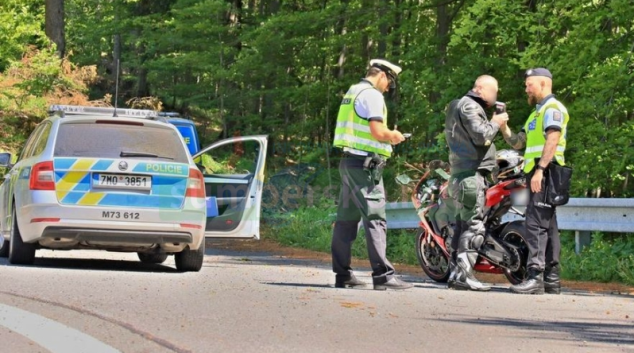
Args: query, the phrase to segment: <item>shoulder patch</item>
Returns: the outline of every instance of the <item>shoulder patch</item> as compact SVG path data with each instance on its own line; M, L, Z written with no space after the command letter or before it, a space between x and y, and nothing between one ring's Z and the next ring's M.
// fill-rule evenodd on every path
M556 110L554 111L553 112L553 120L556 121L561 121L562 119L562 115L560 111Z

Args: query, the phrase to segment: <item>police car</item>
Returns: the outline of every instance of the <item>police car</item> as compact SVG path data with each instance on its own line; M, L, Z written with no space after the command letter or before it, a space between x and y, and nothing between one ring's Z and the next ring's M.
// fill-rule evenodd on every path
M0 165L8 170L0 190L0 245L0 254L14 264L33 264L37 249L96 249L137 253L140 260L146 263L162 263L173 253L178 271L199 271L203 264L205 237L259 238L259 221L263 175L267 141L266 136L239 137L217 142L192 156L177 128L152 110L119 109L72 106L51 106L52 115L37 126L28 139L16 163L12 165L10 153L0 153ZM254 158L247 163L252 169L223 174L199 168L194 161L236 143L253 145Z

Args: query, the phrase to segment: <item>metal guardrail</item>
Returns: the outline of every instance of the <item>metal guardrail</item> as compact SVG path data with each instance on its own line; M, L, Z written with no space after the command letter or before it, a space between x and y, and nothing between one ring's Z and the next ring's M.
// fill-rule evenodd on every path
M591 232L596 231L611 232L634 233L634 198L622 199L571 198L568 204L557 207L557 217L559 229L575 231L576 252L579 253L583 247L589 245L591 241ZM387 204L386 208L387 214L387 229L401 229L418 228L419 219L411 202L396 202ZM520 216L513 214L505 215L504 220L522 219ZM523 206L516 206L518 210L523 210Z

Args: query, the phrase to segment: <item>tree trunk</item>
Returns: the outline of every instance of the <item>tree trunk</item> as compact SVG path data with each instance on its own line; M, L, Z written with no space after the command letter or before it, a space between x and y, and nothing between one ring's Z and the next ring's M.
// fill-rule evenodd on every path
M121 70L120 67L120 61L122 48L121 41L121 37L118 33L114 37L113 54L112 75L112 82L114 82L114 91L115 107L118 103L119 87L119 79Z
M345 43L341 48L339 55L338 62L338 70L337 79L342 80L344 77L344 66L346 59L348 47ZM346 17L342 15L337 22L336 27L336 33L338 33L342 36L345 36L347 32L346 23ZM350 0L341 0L342 4L345 4L344 8L344 12L346 11Z
M380 36L378 40L377 55L378 58L386 58L387 46L387 41L389 26L387 22L388 20L387 16L390 12L388 8L388 2L380 0L380 3L378 9L380 14L379 18L380 24L379 23Z
M537 0L528 0L525 4L528 10L531 14L535 13L537 10L536 5L537 7ZM518 38L517 46L519 54L525 51L529 43L525 40L521 38Z
M64 57L65 51L64 13L64 0L45 0L45 32L48 38L56 44L57 48L57 53L60 59Z
M373 57L372 48L373 44L374 44L367 31L368 30L363 30L361 38L361 55L363 56L364 62L368 63ZM375 5L372 0L362 0L362 8L367 9L374 7ZM368 23L368 26L372 24Z
M148 72L146 68L140 67L138 70L138 79L136 96L139 97L146 97L150 95L149 93L148 86L147 76ZM140 64L143 65L143 63Z
M404 16L403 15L403 0L395 0L394 3L395 13L395 17L392 29L392 33L398 33L394 37L392 43L392 58L399 58L401 53L402 38L400 28L402 24Z

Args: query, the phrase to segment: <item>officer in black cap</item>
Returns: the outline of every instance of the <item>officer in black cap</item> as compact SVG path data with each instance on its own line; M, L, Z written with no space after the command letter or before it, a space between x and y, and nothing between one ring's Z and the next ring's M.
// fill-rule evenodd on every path
M516 150L525 149L524 156L525 160L524 171L530 184L530 196L526 211L526 240L529 253L527 263L528 277L524 282L510 287L511 292L522 294L559 294L561 288L559 275L560 239L556 216L555 205L549 204L546 197L548 175L550 164L564 165L565 161L564 156L569 116L567 108L552 95L552 73L546 68L528 69L525 74L525 91L528 97L528 103L535 106L535 110L530 115L521 131L517 134L513 133L506 123L500 129L507 143Z

